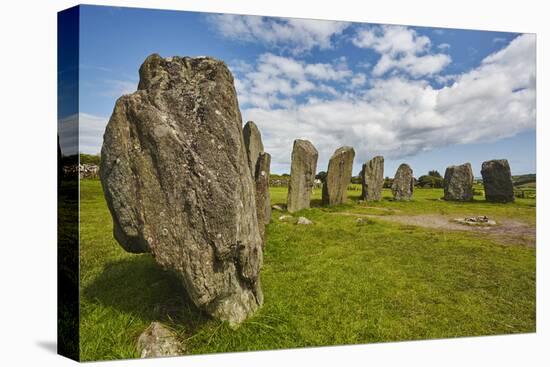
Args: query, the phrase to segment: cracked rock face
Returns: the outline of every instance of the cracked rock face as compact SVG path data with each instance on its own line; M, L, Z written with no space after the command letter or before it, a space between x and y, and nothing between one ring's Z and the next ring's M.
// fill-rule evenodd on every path
M361 173L362 185L362 199L369 201L380 201L382 196L382 192L384 181L384 158L381 156L375 156L375 157L363 165Z
M336 205L345 203L347 196L347 188L351 181L353 163L355 152L353 148L348 146L344 146L337 149L330 159L328 167L326 179L322 191L322 199L323 205Z
M245 148L247 152L248 163L251 173L254 177L256 169L256 166L260 153L264 151L263 143L261 138L261 134L256 124L252 121L248 121L243 128L243 136L244 140Z
M413 194L414 186L414 182L413 171L411 167L404 163L399 166L396 172L393 183L391 188L394 200L401 201L406 201L410 200Z
M287 201L287 210L291 213L310 207L310 201L315 178L316 169L318 157L318 152L311 142L306 140L296 139L293 145L293 149L291 159L291 176L289 181Z
M257 160L255 174L256 200L257 216L262 238L264 239L265 227L271 221L271 210L269 186L270 168L271 158L270 153L260 152ZM265 246L265 239L264 244Z
M511 202L515 200L514 193L514 189L511 174L511 170L508 162L505 158L500 160L492 160L483 162L481 171L485 193L486 200L492 202Z
M451 201L469 201L473 200L473 179L474 179L470 163L466 163L458 166L450 166L446 168L444 179L444 200Z
M255 185L249 167L243 140L241 117L231 73L223 62L207 57L192 58L184 57L162 58L154 53L146 59L140 69L140 80L137 91L118 99L104 135L100 176L106 200L114 222L114 237L124 249L132 253L151 252L158 264L178 275L195 305L214 317L236 324L252 314L263 302L259 276L263 254L255 202Z
M271 156L264 151L260 130L253 121L248 121L243 128L243 134L245 149L247 153L248 164L255 183L256 195L256 206L258 221L262 238L264 239L265 227L269 222L271 218L271 208L269 188Z

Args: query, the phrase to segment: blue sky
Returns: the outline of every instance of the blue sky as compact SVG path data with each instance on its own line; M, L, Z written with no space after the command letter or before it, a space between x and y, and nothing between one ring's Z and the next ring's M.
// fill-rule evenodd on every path
M244 123L254 119L262 132L265 148L272 156L272 172L289 172L292 141L297 138L308 138L319 150L318 171L325 170L332 151L343 145L352 145L356 151L354 174L358 172L362 163L377 154L386 157L385 174L392 177L399 163L408 162L418 176L434 168L443 173L447 165L471 162L477 177L482 160L508 157L514 174L535 173L535 35L510 33L369 24L107 7L83 6L81 10L80 47L80 150L87 153L99 153L104 128L117 98L136 89L139 66L150 53L158 53L162 56L211 56L224 60L233 72ZM73 115L59 117L69 122Z

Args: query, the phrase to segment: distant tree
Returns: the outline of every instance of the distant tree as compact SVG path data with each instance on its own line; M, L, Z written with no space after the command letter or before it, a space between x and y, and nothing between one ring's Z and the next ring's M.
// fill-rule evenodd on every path
M290 177L290 174L286 173L284 173L280 176L285 177Z
M80 164L91 164L98 165L99 167L100 161L100 156L98 155L94 155L81 153L80 156Z
M444 180L440 175L439 177L434 175L423 175L418 178L416 185L422 188L442 188L443 186ZM435 171L431 171L429 172L433 172Z
M359 175L357 176L352 176L351 179L351 183L356 184L361 184L362 182L361 176Z
M391 187L393 183L393 179L389 177L385 177L383 185L384 188L391 188Z
M326 179L327 173L328 172L322 171L321 171L316 174L315 179L317 179L324 183Z
M438 178L442 178L441 174L436 170L431 170L428 172L428 176L436 177Z

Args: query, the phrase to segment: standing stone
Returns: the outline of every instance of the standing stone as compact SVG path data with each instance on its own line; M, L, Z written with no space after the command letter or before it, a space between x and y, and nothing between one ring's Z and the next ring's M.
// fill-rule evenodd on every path
M347 188L351 181L353 162L355 152L353 148L348 146L344 146L337 149L330 159L328 167L327 174L323 187L322 196L322 201L323 205L336 205L344 203L347 198Z
M291 213L310 207L310 200L315 178L316 169L318 156L318 152L311 142L305 140L295 139L291 159L291 174L288 187L287 206L287 210Z
M413 171L408 164L402 163L396 172L391 188L394 200L403 201L407 201L411 199L413 193L414 187L414 182Z
M258 221L262 238L264 238L265 226L269 223L271 216L271 209L269 189L269 180L271 156L263 151L264 149L259 129L253 121L248 121L243 128L243 137L248 160L248 164L255 182L256 194L256 201Z
M444 200L453 201L469 201L473 200L473 175L470 163L466 163L458 166L450 166L446 168L444 179Z
M256 165L255 174L256 200L257 216L260 229L260 234L264 239L265 227L270 221L271 217L271 210L269 186L270 168L271 157L270 154L264 152L260 152Z
M261 134L256 124L252 121L248 121L245 125L243 129L243 135L245 147L247 154L248 164L250 168L251 175L254 176L256 169L256 165L260 152L264 151L263 143L261 138Z
M256 311L263 301L259 276L263 255L255 202L255 186L248 164L243 138L241 116L231 73L223 62L209 57L175 57L163 59L155 53L146 59L140 69L140 79L137 91L119 98L106 128L101 155L100 175L106 200L114 222L114 237L125 250L135 253L151 252L157 263L177 274L195 305L214 317L237 324Z
M500 160L492 160L483 162L481 171L485 193L486 200L492 202L510 202L515 201L513 184L511 174L511 170L508 162L505 158Z
M381 156L376 156L372 159L363 165L361 173L362 187L362 199L369 201L380 201L381 199L384 180L384 158Z

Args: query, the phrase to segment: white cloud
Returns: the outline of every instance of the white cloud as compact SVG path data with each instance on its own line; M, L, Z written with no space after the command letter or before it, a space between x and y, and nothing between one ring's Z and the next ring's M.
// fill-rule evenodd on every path
M367 48L372 49L381 55L380 59L374 67L373 72L374 76L381 76L392 70L398 70L403 71L416 78L423 76L428 76L438 73L451 62L450 56L442 53L430 53L431 47L431 40L426 36L419 35L415 30L402 26L369 26L359 29L352 40L352 43L359 48Z
M363 73L356 73L351 80L351 88L355 88L360 87L366 84L367 80L367 78L365 74Z
M58 120L58 130L59 140L61 151L64 156L68 156L72 155L77 154L78 146L78 114L74 114L63 118Z
M106 85L102 93L103 96L112 97L119 97L123 95L132 93L137 90L137 85L138 85L137 81L127 80L105 79L101 81Z
M443 50L449 50L451 48L450 44L446 43L442 43L438 45L438 49Z
M80 134L79 143L79 151L83 153L93 154L97 154L100 152L105 128L108 122L108 118L93 115L85 113L79 113L79 136Z
M240 105L249 105L267 108L278 106L290 107L295 104L294 97L310 93L337 95L337 91L332 84L347 82L352 78L353 74L347 66L345 59L338 59L331 63L308 63L293 58L280 56L269 53L265 53L259 56L255 67L239 62L230 68L235 72L235 85L238 92Z
M207 20L217 31L222 36L230 39L248 42L260 42L272 47L280 48L294 54L299 54L315 48L328 49L333 47L333 37L341 33L350 23L333 21L285 18L221 14L207 16Z
M325 170L329 157L336 148L343 145L352 145L356 150L356 164L362 162L379 153L390 159L400 159L439 147L457 144L495 141L535 127L535 44L533 35L521 35L502 50L486 57L478 67L459 75L453 75L446 80L453 85L437 89L424 80L411 80L403 76L369 80L368 86L343 93L339 88L337 95L300 99L291 98L287 106L275 106L249 102L242 112L244 120L254 120L262 131L266 151L271 152L273 171L289 171L292 141L297 138L310 139L320 152L318 170ZM239 90L239 99L248 97L249 89ZM344 82L349 83L362 74L354 74Z
M77 148L81 153L96 154L100 153L105 128L109 119L107 118L84 113L79 114L75 114L59 120L58 124L59 128L60 142L61 148L64 155L72 155L77 153Z

